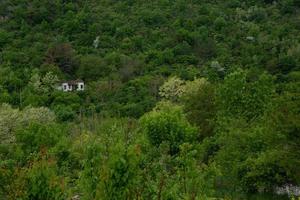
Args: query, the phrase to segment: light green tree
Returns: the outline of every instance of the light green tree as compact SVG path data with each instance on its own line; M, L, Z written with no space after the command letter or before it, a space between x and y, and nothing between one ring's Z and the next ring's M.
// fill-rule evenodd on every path
M23 110L16 109L7 104L4 104L0 105L0 133L1 143L9 143L14 141L17 129L21 129L27 127L29 124L34 123L38 123L45 124L50 123L55 121L55 114L47 108L43 107L38 108L28 107L27 107Z
M20 111L17 109L13 109L10 105L6 104L2 104L1 106L0 104L0 143L9 143L14 141L15 137L15 135L14 134L16 129L21 122Z
M184 81L179 78L174 76L174 77L169 78L159 89L159 95L163 98L167 100L174 101L172 102L177 102L182 94L183 93L183 89Z

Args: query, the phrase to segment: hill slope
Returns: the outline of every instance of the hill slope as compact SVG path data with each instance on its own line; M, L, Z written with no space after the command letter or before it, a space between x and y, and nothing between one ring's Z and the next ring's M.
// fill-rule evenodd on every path
M267 0L213 0L154 0L150 1L134 0L0 0L0 199L69 199L77 197L84 199L200 199L212 198L250 199L251 194L259 195L261 199L282 199L286 197L273 195L278 188L287 184L300 185L299 163L300 103L300 0L275 1ZM82 92L65 92L57 90L57 85L61 80L83 79L87 89Z

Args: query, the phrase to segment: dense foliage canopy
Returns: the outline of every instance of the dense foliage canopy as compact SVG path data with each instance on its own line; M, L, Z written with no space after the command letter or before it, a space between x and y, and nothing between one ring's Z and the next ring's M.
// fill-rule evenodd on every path
M0 200L111 199L210 199L214 198L229 199L251 199L253 194L263 199L282 199L286 197L274 195L278 187L289 185L300 186L300 0L226 0L154 0L150 1L134 0L0 0ZM64 92L56 89L60 81L82 79L86 86L84 91Z

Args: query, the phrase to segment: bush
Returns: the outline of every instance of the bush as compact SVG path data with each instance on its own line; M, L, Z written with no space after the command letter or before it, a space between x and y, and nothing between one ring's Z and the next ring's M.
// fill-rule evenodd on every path
M75 118L76 114L76 113L70 106L58 105L59 106L55 106L54 110L57 117L60 121L71 121Z
M19 144L26 155L30 154L28 153L38 152L43 149L46 150L49 148L54 147L60 140L64 135L63 130L63 128L57 124L53 124L45 125L37 123L33 123L28 126L29 127L23 128L17 131L16 138L17 143Z
M65 192L63 190L64 184L63 179L57 176L57 170L55 166L55 162L51 160L44 160L43 160L33 163L32 167L28 169L25 178L25 188L24 197L21 199L28 200L33 200L31 199L40 200L64 200L66 196Z

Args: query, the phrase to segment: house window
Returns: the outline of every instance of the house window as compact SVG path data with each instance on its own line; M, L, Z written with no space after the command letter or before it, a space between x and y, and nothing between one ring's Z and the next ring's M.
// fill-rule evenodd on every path
M63 85L63 89L66 90L67 88L67 86L65 85Z
M83 90L83 84L81 84L80 87L81 90Z

